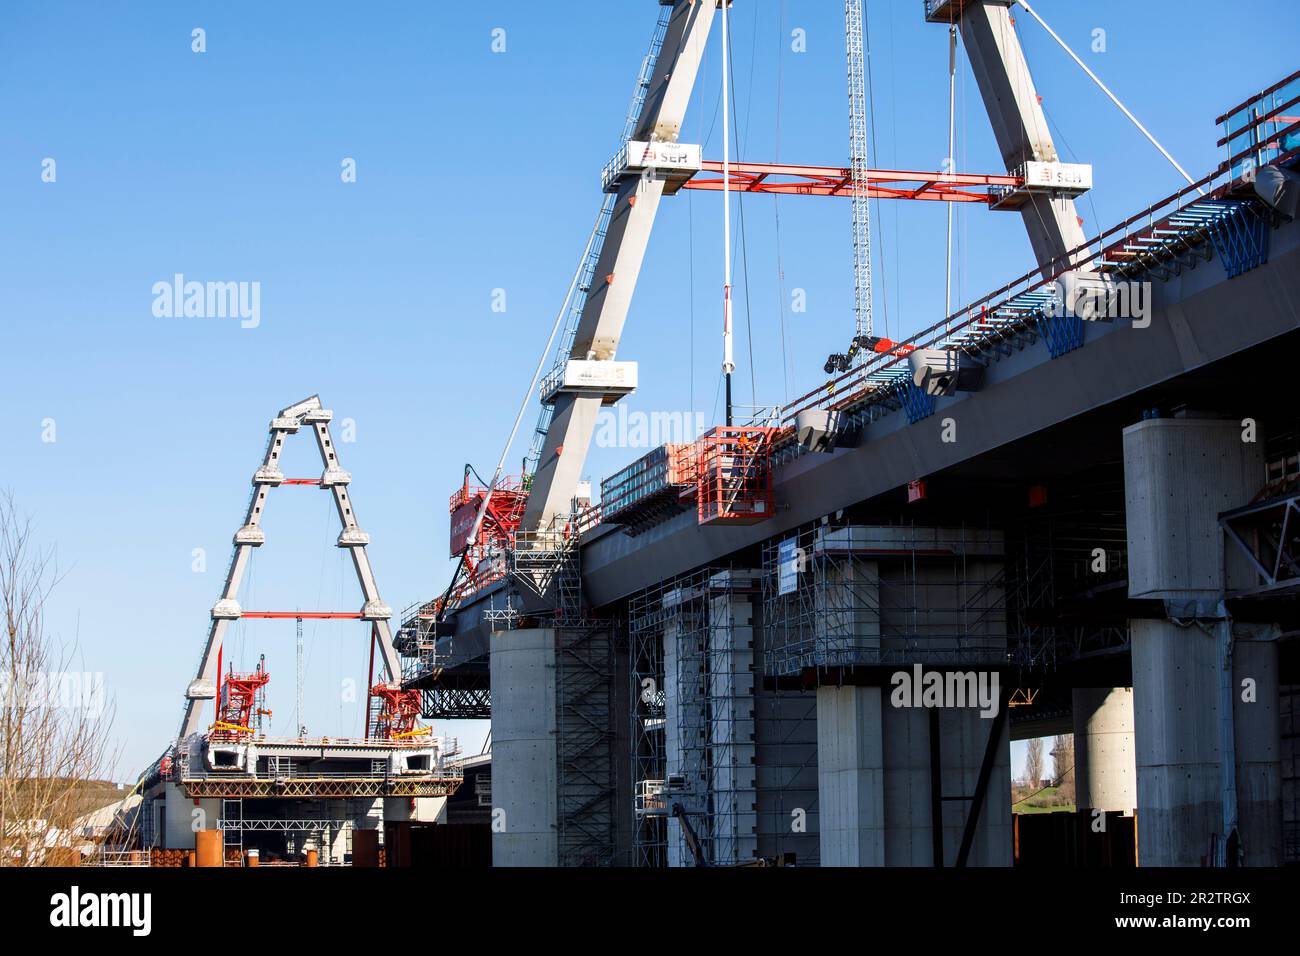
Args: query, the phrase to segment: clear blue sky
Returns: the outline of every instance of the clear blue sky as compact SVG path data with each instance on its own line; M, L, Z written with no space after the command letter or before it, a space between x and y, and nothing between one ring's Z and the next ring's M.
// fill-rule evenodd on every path
M8 2L0 10L0 287L4 292L0 410L0 485L12 491L66 571L49 610L52 631L79 644L86 670L102 671L116 703L122 779L155 757L173 733L264 441L266 423L278 408L312 393L356 426L356 442L340 446L384 598L397 609L430 596L446 582L447 501L466 461L492 468L600 200L598 173L611 152L658 8L652 0L618 0L593 13L536 3ZM1233 32L1219 3L1038 2L1039 9L1194 174L1217 164L1215 115L1294 68L1299 37L1284 30ZM832 199L782 199L778 245L772 200L746 201L743 245L737 238L738 401L751 401L751 337L756 400L775 403L819 383L821 361L852 332L848 205ZM740 158L840 165L846 154L842 6L837 0L737 0L732 12ZM721 207L718 195L683 195L664 203L619 355L642 363L632 410L717 412ZM1095 164L1097 189L1079 205L1091 232L1176 189L1181 181L1035 24L1022 16L1020 33L1064 155ZM921 19L921 0L870 0L876 166L937 169L946 151L946 35ZM286 489L273 494L244 606L354 609L360 599L320 491ZM915 202L875 208L877 328L896 336L935 322L942 307L943 209ZM339 681L365 678L365 635L357 625L309 626L308 728L324 733L358 732L362 705L339 702ZM959 211L958 298L971 299L1031 266L1019 218L970 207ZM260 282L261 325L243 330L234 319L156 318L151 287L179 272L191 279ZM245 668L268 655L274 732L293 726L293 625L240 624L227 649ZM959 82L958 169L1000 172L979 96L964 62ZM682 135L719 157L717 35ZM600 448L589 463L597 480L640 452ZM289 474L319 471L305 434L285 465ZM808 312L787 314L791 289L806 289ZM483 724L450 728L477 746ZM191 52L193 28L206 29L207 53ZM340 163L356 160L357 183L340 182ZM207 573L191 571L193 549L207 549ZM807 53L790 51L793 29L806 31ZM1106 52L1090 52L1095 28L1106 30ZM41 181L44 158L56 160L56 182ZM492 312L493 289L506 290L506 312ZM493 29L505 30L506 52L492 52ZM57 441L42 442L43 420L54 419Z

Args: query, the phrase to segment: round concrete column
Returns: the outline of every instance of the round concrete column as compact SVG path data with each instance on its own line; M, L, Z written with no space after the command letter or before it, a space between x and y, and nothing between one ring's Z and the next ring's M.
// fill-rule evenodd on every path
M1217 516L1252 500L1264 478L1263 444L1244 440L1240 420L1187 416L1146 420L1123 429L1129 598L1165 602L1172 619L1143 618L1130 620L1136 763L1138 768L1138 856L1142 866L1200 866L1223 831L1223 735L1222 672L1216 608L1226 592L1255 582L1247 560L1226 543ZM1182 620L1199 612L1205 619L1199 627Z
M1137 779L1135 755L1133 698L1131 688L1075 688L1073 692L1074 747L1076 804L1080 808L1131 813L1137 805Z
M490 675L493 698L491 729L493 749L492 784L493 816L492 849L494 866L554 867L559 864L556 667L556 631L552 629L520 629L495 633L491 638Z

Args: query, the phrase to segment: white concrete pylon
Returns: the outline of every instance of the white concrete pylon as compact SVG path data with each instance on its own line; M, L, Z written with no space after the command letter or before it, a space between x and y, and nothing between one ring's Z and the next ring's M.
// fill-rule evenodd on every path
M619 185L614 208L595 270L596 280L587 296L569 357L574 360L602 362L614 361L666 180L663 172L648 176L628 177ZM693 0L674 0L668 27L632 137L636 141L676 144L718 6ZM604 395L564 392L557 394L520 528L527 533L550 530L570 512L575 491L582 476Z
M265 456L253 479L254 488L243 524L234 536L234 553L221 594L212 609L210 628L198 673L187 687L185 712L178 737L182 740L201 729L203 701L213 700L218 691L217 659L228 625L242 616L237 594L253 548L263 546L266 534L260 526L269 489L281 486L285 479L280 467L284 439L307 426L313 430L324 470L319 485L332 494L341 525L338 546L349 550L363 595L362 619L372 623L377 633L384 681L400 680L401 670L390 632L391 608L381 600L366 550L370 538L358 525L349 490L351 476L340 465L329 427L333 412L322 407L319 397L314 395L280 411L271 422Z
M1059 162L1059 157L1039 97L1009 11L1010 0L972 0L959 6L956 20L964 47L1008 172L1014 173L1028 162ZM1072 199L1065 195L1031 195L1020 211L1037 261L1044 272L1052 272L1049 263L1084 244L1085 236Z

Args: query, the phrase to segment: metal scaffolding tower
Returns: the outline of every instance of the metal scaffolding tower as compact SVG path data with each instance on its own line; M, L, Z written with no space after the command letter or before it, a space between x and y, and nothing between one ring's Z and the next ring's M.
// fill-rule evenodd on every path
M554 629L556 644L556 671L555 675L558 860L560 866L605 866L614 864L615 826L614 734L609 716L614 712L614 622L589 618L583 605L577 536L556 530L516 535L509 553L510 571L506 589L507 609L529 604L538 618ZM501 621L508 627L515 624L519 615L513 611Z
M629 690L631 791L634 795L633 866L662 867L666 865L666 820L670 809L664 792L666 771L665 732L665 685L662 628L666 612L662 602L662 591L656 588L635 597L629 604Z
M806 669L905 664L1006 666L1009 659L1002 532L973 529L943 529L902 526L816 525L764 546L764 618L771 642L765 651L765 670L773 675L795 675Z
M556 674L556 734L558 853L560 866L609 866L614 864L615 840L615 785L611 717L615 712L612 624L595 623L584 626L561 626L557 633Z
M233 857L237 865L243 866L244 850L244 818L242 798L227 798L221 800L221 814L216 826L222 832L223 855L223 865L229 865Z
M815 700L811 694L766 680L757 667L762 592L759 571L710 567L672 578L635 596L629 604L630 763L635 807L633 864L641 867L688 866L695 864L683 826L672 815L673 805L680 805L696 834L705 864L715 866L751 865L757 857L777 857L796 850L801 861L816 860L816 767Z

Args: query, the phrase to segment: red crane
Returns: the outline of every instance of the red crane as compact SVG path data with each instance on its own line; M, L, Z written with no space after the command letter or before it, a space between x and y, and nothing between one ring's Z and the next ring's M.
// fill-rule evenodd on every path
M270 711L260 706L264 689L269 680L269 672L264 668L264 655L259 661L256 671L250 674L235 674L232 668L223 678L219 695L216 721L212 731L212 739L237 740L253 734L251 723L253 716L270 715Z
M389 740L402 739L427 733L427 729L418 724L421 708L421 698L419 690L404 690L399 682L385 682L374 685L371 689L371 695L380 701L380 708L376 720L375 738Z

